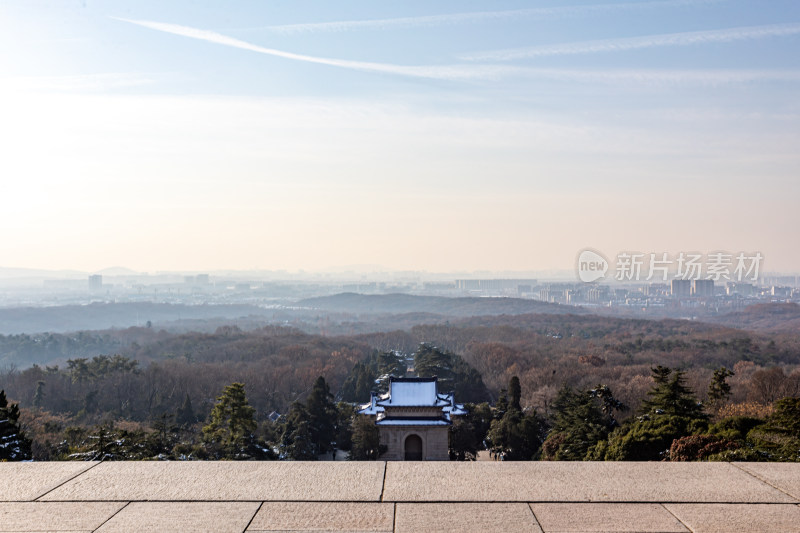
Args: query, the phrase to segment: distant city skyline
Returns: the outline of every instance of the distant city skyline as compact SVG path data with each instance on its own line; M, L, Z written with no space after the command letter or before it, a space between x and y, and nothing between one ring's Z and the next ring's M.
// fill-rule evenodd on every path
M710 253L721 250L764 254L764 272L800 272L800 247L796 246L800 126L800 3L784 0L758 4L742 0L540 1L374 3L362 1L239 2L224 6L211 1L7 0L0 4L0 162L0 267L96 272L116 264L139 272L241 270L324 271L343 265L379 265L393 271L464 272L571 271L579 250Z

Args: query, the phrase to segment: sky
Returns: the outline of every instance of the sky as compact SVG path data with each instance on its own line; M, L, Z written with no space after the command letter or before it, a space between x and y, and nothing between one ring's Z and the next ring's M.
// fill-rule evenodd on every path
M614 0L449 1L426 2L308 1L0 0L0 266L95 271L115 265L142 271L240 269L324 270L353 265L379 265L390 270L463 271L530 271L571 268L580 249L591 248L612 256L619 252L761 252L765 271L800 272L797 230L800 225L800 4L794 0Z

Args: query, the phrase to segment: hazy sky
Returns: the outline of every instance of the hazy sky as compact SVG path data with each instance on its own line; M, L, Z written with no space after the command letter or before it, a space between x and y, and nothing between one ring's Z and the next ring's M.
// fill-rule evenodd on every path
M800 271L800 208L800 4L797 0L511 1L220 1L0 0L0 266L96 270L117 264L139 270L318 269L357 264L380 264L392 269L461 270L532 270L571 267L579 250L663 252L761 251L766 270Z

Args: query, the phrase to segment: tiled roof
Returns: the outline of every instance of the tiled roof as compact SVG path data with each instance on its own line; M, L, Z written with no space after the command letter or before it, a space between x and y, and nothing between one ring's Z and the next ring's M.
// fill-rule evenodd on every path
M391 377L389 384L389 391L378 400L377 405L385 407L442 407L449 404L449 402L441 398L437 391L437 378L397 378Z
M448 418L442 417L389 417L380 419L376 423L376 425L381 426L448 426L452 424Z

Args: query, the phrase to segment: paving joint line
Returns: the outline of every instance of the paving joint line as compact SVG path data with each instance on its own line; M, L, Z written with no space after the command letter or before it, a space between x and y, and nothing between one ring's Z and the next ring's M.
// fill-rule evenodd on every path
M248 529L252 523L254 519L264 505L264 501L262 501L259 505L255 512L254 512L252 517L250 519L245 527L242 531L242 533L245 533Z
M94 468L103 462L102 461L98 461L88 467L73 475L67 479L60 483L55 486L48 489L34 497L31 501L40 501L41 498L54 491L66 484L70 482Z
M384 494L386 482L387 472L387 464L388 464L385 460L384 462L383 477L382 482L381 491L379 499L379 503L384 501Z
M93 533L97 531L123 510L129 506L132 502L129 501L114 513L101 523L98 527L91 531L93 532Z
M685 523L673 512L663 503L659 504L659 505L677 520L686 530L690 532L694 532L694 531L689 525Z
M394 503L427 505L432 504L436 505L464 503L471 504L569 504L573 505L596 504L606 505L615 504L633 504L637 505L658 504L693 504L716 505L800 505L797 501L786 502L766 501L752 501L730 500L724 501L694 500L535 500L531 499L515 500L482 500L458 499L456 500L404 500L376 501L366 500L367 503L382 503L389 504ZM159 503L365 503L364 499L267 499L257 498L235 499L181 499L177 498L167 499L99 499L95 498L85 499L71 499L38 501L34 503L110 503L114 502ZM32 503L32 500L5 500L0 503Z
M796 503L800 503L800 499L791 494L785 490L779 487L751 472L737 465L733 462L729 462L728 464L749 475L784 494L791 498Z
M392 529L393 533L396 533L396 528L397 508L397 502L393 503L393 522Z
M532 507L532 503L528 502L527 505L535 524L538 526L541 531L544 531L544 527L542 525L539 521L534 512Z

